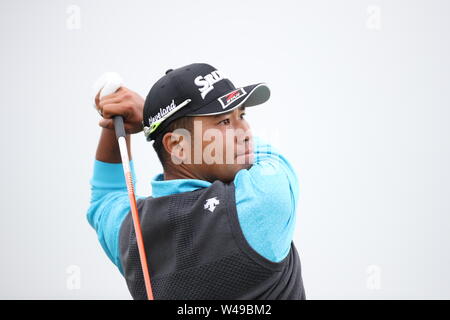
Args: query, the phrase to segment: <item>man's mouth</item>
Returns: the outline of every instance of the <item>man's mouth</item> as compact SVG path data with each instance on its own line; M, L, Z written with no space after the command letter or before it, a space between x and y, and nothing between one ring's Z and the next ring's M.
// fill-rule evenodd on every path
M248 149L243 153L238 154L237 153L236 158L241 156L245 156L253 154L253 150L252 149Z

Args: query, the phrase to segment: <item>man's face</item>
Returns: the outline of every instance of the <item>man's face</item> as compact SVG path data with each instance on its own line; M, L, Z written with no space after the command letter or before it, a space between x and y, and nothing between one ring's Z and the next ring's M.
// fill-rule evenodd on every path
M188 138L181 144L183 147L183 166L196 177L200 179L212 182L216 180L220 180L224 182L229 182L233 180L237 172L242 169L249 169L253 162L253 148L252 137L248 122L244 119L245 111L245 107L239 107L227 113L223 114L207 116L199 116L193 117L193 128L190 133L190 142Z

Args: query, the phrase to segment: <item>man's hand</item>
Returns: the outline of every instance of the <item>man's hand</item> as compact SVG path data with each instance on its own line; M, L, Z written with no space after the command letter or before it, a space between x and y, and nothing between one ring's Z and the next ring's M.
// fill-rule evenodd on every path
M142 119L143 121L143 113L144 99L136 93L125 87L120 87L115 93L105 96L99 100L99 95L97 94L95 101L97 109L104 119L100 120L99 125L104 128L114 130L113 116L120 115L123 117L125 130L127 134L132 134L137 133L143 130Z
M131 151L131 143L130 134L138 133L143 130L143 123L142 125L143 113L144 99L134 92L125 87L120 87L115 93L105 96L100 101L98 93L95 99L96 107L103 118L98 124L103 128L100 138L96 154L96 159L100 161L111 163L120 163L121 159L120 152L114 130L114 126L113 117L117 115L122 115L124 122L124 127L127 134L126 139L129 159L132 160Z

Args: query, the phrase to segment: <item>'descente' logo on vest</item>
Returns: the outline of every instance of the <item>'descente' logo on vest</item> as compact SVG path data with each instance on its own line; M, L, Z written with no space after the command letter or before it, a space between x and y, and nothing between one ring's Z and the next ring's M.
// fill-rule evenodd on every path
M206 200L204 205L204 209L208 209L211 212L215 211L216 206L221 202L215 197L211 198Z

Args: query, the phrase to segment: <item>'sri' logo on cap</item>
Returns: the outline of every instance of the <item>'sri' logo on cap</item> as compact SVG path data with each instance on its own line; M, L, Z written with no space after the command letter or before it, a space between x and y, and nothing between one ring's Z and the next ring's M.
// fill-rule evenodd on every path
M194 79L194 83L199 87L199 91L201 92L201 96L204 100L206 96L211 90L215 89L214 88L213 84L225 78L223 74L217 70L211 72L211 73L204 76L199 76Z

